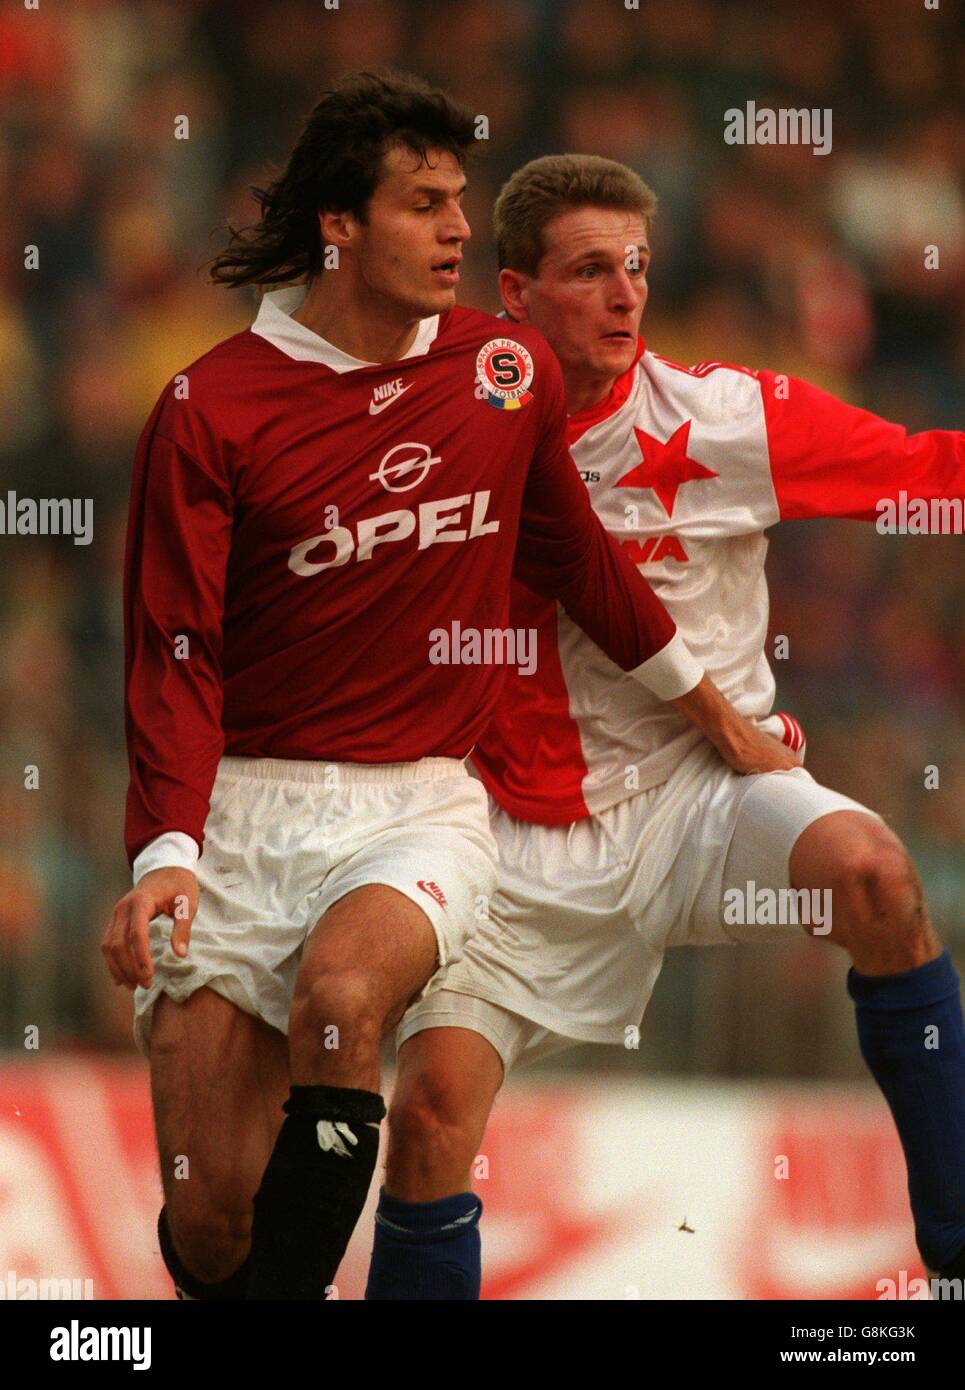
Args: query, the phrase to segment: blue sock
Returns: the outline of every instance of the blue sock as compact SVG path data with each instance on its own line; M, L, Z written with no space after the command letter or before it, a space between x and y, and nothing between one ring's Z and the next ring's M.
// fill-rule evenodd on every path
M858 1034L862 1054L890 1107L905 1154L918 1249L928 1269L940 1272L957 1268L965 1251L965 1034L958 979L947 950L938 958L900 975L867 976L850 969L847 989L856 1006Z
M365 1300L479 1300L481 1279L481 1256L478 1223L482 1208L481 1200L469 1191L427 1203L410 1203L389 1196L382 1188L375 1219L375 1236Z

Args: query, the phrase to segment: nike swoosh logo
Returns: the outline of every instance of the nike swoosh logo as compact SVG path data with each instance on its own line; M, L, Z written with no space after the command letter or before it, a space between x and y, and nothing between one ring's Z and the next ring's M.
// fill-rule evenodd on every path
M374 401L370 402L369 411L370 415L376 415L400 398L414 383L410 383L402 388L395 394L378 403Z

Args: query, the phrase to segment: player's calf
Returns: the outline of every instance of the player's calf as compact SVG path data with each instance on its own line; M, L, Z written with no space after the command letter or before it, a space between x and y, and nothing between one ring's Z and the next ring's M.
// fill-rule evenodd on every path
M202 1283L213 1284L229 1277L243 1264L249 1252L251 1235L251 1195L246 1193L243 1200L233 1200L230 1192L195 1181L178 1184L172 1191L172 1200L166 1206L168 1230L185 1266Z
M242 1233L226 1233L203 1212L200 1222L193 1222L183 1216L178 1221L179 1239L186 1253L183 1257L175 1243L167 1207L162 1207L158 1222L158 1237L160 1252L180 1298L195 1301L225 1301L242 1300L246 1297L249 1268L250 1226L250 1201Z
M161 1253L177 1287L193 1299L216 1300L245 1297L253 1197L282 1120L281 1104L289 1088L285 1037L259 1019L240 1010L205 986L181 1004L162 994L154 1007L150 1032L151 1083L162 1180L166 1204L158 1231Z

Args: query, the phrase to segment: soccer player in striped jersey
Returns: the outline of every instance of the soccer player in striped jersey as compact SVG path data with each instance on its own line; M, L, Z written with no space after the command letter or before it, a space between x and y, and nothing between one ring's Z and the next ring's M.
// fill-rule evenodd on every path
M493 891L496 853L483 788L464 767L494 708L505 666L434 660L436 631L501 632L507 622L511 573L563 606L639 689L641 715L651 691L687 712L739 770L790 765L791 754L731 708L697 665L646 581L596 519L568 452L560 367L537 331L454 305L463 245L470 234L461 206L474 117L413 77L349 74L313 111L283 173L260 197L262 219L215 260L214 277L230 285L269 285L253 327L215 346L165 387L139 442L131 493L125 580L126 710L130 769L126 837L135 886L116 907L102 947L115 982L135 988L135 1038L149 1057L165 1201L158 1240L179 1292L194 1299L324 1299L370 1186L384 1109L379 1079L379 1042L439 967L457 961L481 900Z
M965 1039L957 975L929 920L918 876L902 844L876 813L815 782L804 769L740 778L670 710L651 699L642 719L633 686L552 601L516 577L510 624L537 628L536 673L512 673L472 758L487 789L500 857L499 888L463 959L438 977L402 1021L388 1160L367 1297L478 1298L480 1203L469 1190L469 1170L506 1071L579 1041L620 1044L641 1018L669 946L781 939L805 929L848 952L860 1048L892 1111L905 1152L917 1241L926 1266L948 1277L965 1275ZM662 596L692 650L740 711L803 750L803 733L793 716L771 714L776 685L764 650L768 612L765 528L787 518L846 517L874 520L888 498L947 499L965 496L965 435L940 430L913 434L796 379L717 362L684 368L649 351L639 333L646 297L653 194L630 169L595 156L538 158L511 177L495 206L501 293L509 319L542 329L562 365L569 414L568 441L598 516ZM777 922L772 907L782 896L803 910Z

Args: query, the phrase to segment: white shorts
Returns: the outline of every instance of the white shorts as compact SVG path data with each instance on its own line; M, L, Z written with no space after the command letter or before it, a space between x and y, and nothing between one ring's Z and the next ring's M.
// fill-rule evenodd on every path
M348 892L371 883L393 887L423 909L436 934L440 967L457 961L495 886L497 849L490 830L486 792L458 759L428 758L412 764L370 765L224 757L219 764L206 825L204 850L197 869L201 896L186 958L177 958L169 944L173 920L162 915L151 922L150 941L155 973L150 989L136 989L134 1034L139 1050L148 1055L153 1004L162 992L180 1003L204 985L286 1034L295 977L305 942L321 916Z
M802 934L801 925L728 925L724 899L728 890L790 889L789 858L797 838L815 819L840 810L877 814L846 797L820 785L803 769L743 777L733 771L704 743L689 753L669 781L569 826L547 826L517 820L490 802L490 816L500 855L499 885L486 920L480 922L462 960L434 978L431 988L407 1012L397 1031L397 1046L421 1029L458 1025L484 1034L499 1052L507 1070L521 1057L527 1063L576 1041L625 1044L627 1027L639 1025L669 946L783 940Z

